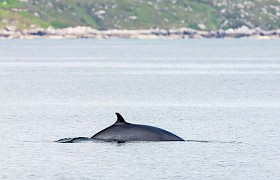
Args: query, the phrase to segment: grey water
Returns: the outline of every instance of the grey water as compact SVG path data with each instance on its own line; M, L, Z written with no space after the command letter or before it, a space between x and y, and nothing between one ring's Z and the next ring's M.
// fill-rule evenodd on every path
M88 40L84 39L70 40L0 40L0 179L177 179L261 179L280 179L280 40L252 40L248 39L230 40ZM97 132L114 123L116 119L115 112L121 113L128 122L156 126L172 132L188 141L185 142L141 142L121 143L95 142L75 143L55 143L56 140L69 137L90 137Z

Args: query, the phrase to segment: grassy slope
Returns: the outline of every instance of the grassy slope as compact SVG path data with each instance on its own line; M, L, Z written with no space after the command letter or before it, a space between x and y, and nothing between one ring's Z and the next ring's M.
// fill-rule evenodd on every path
M16 26L20 29L22 29L30 27L30 25L35 24L38 26L43 27L47 27L48 25L48 23L42 21L27 11L26 10L27 5L16 0L0 0L0 26L1 30L3 27L9 26L11 25ZM19 9L22 11L17 11Z
M81 25L86 26L91 26L98 29L143 29L160 27L161 28L171 28L190 27L196 29L200 29L204 27L207 30L216 30L222 28L238 27L245 25L252 27L260 27L264 29L275 29L280 28L280 2L276 0L207 0L159 0L155 1L149 0L62 0L29 0L27 4L18 0L0 0L0 28L10 25L16 25L19 29L28 28L31 26L46 27L51 26L58 28Z

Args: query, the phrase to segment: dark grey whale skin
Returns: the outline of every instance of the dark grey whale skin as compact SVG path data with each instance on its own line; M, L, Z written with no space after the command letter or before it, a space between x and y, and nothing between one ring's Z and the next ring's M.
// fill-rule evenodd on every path
M183 139L172 133L162 129L155 127L146 125L142 125L127 123L119 113L116 113L118 119L117 120L114 124L103 130L92 136L91 139L109 141L117 141L121 142L132 141L184 141Z

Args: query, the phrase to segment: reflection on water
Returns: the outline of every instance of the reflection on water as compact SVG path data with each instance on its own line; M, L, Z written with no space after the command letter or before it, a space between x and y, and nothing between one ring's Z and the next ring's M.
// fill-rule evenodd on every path
M280 83L280 41L269 41L247 40L239 40L83 40L4 40L0 42L0 143L0 179L87 179L279 179L280 156L279 151ZM130 123L148 124L166 129L185 139L187 142L141 142L115 143L88 141L85 137L89 137L115 122L115 112L121 112ZM53 142L64 137L75 137L58 141L71 142L90 142L88 143L59 143Z

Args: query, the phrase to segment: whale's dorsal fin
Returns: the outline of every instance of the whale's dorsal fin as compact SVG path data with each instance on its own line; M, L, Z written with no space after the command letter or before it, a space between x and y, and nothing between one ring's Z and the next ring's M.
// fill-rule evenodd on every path
M120 124L121 123L127 123L121 115L122 114L116 113L115 114L117 115L117 119L116 123Z

